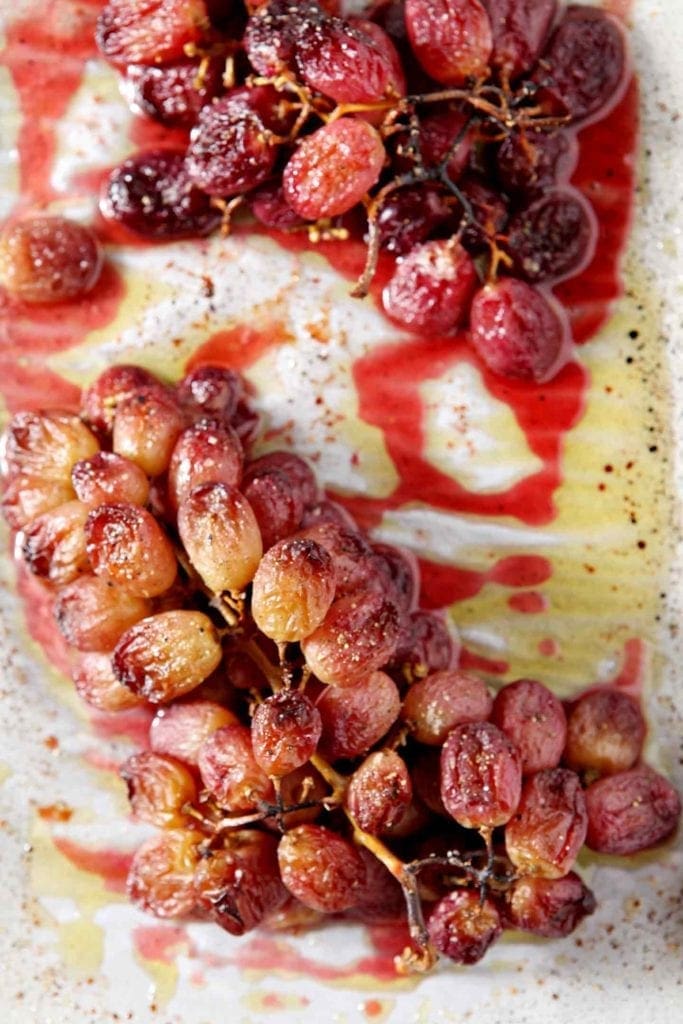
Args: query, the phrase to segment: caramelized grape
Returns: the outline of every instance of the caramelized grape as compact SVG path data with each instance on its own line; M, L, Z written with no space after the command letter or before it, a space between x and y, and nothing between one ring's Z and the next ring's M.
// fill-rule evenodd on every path
M370 834L379 834L395 826L399 823L412 799L412 785L406 762L394 750L381 750L370 754L355 771L351 777L345 797L345 804L359 827Z
M266 916L280 908L286 901L288 894L280 879L277 856L277 840L266 833L250 829L241 829L227 834L222 848L211 849L198 865L193 878L199 906L208 911L213 919L232 935L242 935L262 923Z
M342 687L352 686L389 661L395 649L399 633L399 616L394 604L375 593L361 593L340 598L333 603L321 625L302 642L302 651L312 672L323 682Z
M129 897L144 910L163 918L183 917L192 913L196 905L196 895L193 882L194 874L200 855L198 847L203 838L202 834L188 829L164 830L147 840L136 850L129 873L127 885Z
M12 529L18 530L23 528L43 514L53 510L75 498L72 486L64 481L54 480L23 474L14 474L6 481L0 506L6 520Z
M163 703L177 698L189 692L205 680L218 665L222 655L220 643L215 628L207 616L198 611L179 610L164 612L145 618L125 632L116 645L113 656L114 670L119 681L152 703Z
M355 757L364 754L385 736L398 717L401 705L398 689L392 679L384 673L379 671L373 673L353 687L327 687L316 703L321 716L323 728L319 746L322 753L331 760Z
M379 562L375 562L386 580L386 592L394 601L399 610L408 613L412 612L416 605L420 587L420 578L418 562L412 552L407 549L385 544L372 544L372 550Z
M458 662L459 644L443 618L439 615L419 610L411 613L407 621L403 624L398 646L392 662L393 666L400 669L401 675L410 682L421 679L433 672L449 669Z
M270 776L284 776L305 764L315 752L322 730L321 714L305 694L295 690L284 690L269 697L255 708L252 720L251 733L254 756L262 769Z
M155 387L140 388L132 395L121 400L117 405L113 427L113 448L116 453L125 457L136 464L150 476L157 476L168 468L172 452L185 423L183 413L172 395Z
M230 725L238 724L238 720L233 712L211 700L191 699L160 708L156 713L150 727L150 746L155 753L166 755L193 766L197 766L200 749L205 740L220 728Z
M560 878L570 870L585 840L587 824L586 802L578 776L573 772L559 768L539 771L525 781L517 811L507 825L505 832L506 852L521 874L539 875L548 878Z
M209 588L217 594L227 590L239 593L252 580L262 554L262 542L256 518L247 499L235 488L223 483L209 483L196 488L178 509L178 531L193 565Z
M314 526L321 526L325 524L331 524L352 531L356 531L356 525L350 514L339 504L330 500L324 499L307 506L304 512L301 523L302 530L307 530ZM315 539L315 535L310 535Z
M376 580L378 570L376 562L368 557L372 554L372 550L365 537L356 530L326 519L297 533L298 538L311 540L324 548L331 557L335 572L337 597L346 596L371 587Z
M285 198L282 183L277 182L267 182L249 194L249 207L253 215L259 222L267 227L275 230L286 231L302 226L305 222L289 205Z
M298 39L314 31L317 24L326 17L318 4L301 0L272 0L260 7L249 20L245 31L244 44L247 55L255 70L261 75L270 77L288 69L293 69Z
M155 65L179 59L185 55L185 47L191 44L198 44L206 34L209 26L206 6L204 0L108 0L98 18L96 36L98 48L105 58L117 67L125 68L129 64Z
M299 641L310 635L323 621L334 599L336 580L332 560L326 549L314 541L302 538L290 538L275 545L264 555L254 576L251 609L255 621L260 630L272 639L281 642Z
M204 366L192 371L181 380L177 386L176 393L179 403L193 419L215 419L223 421L230 421L236 412L239 402L244 398L244 383L242 377L236 371L226 368L214 366Z
M11 478L18 475L45 483L51 480L69 487L72 467L79 460L90 457L99 451L99 443L93 434L75 414L58 410L35 412L26 411L17 413L12 417L2 437L1 464L3 475Z
M222 808L230 812L251 812L263 801L272 802L274 794L272 783L254 757L250 729L242 724L223 726L208 737L199 751L198 764L203 784Z
M126 592L108 581L92 575L84 575L59 590L54 606L54 615L60 630L68 643L82 651L107 651L112 649L123 632L150 613L151 607L149 601Z
M268 550L275 544L292 534L298 528L303 512L303 503L299 489L286 474L276 468L272 468L254 473L247 470L242 486L243 491L256 518L261 536L264 550Z
M541 291L522 281L512 278L504 278L479 290L473 299L470 317L470 340L481 359L493 372L502 376L544 383L555 375L566 359L570 343L569 329L565 313L557 304Z
M377 217L377 223L382 248L397 256L405 255L417 245L424 242L440 227L452 217L452 209L441 192L436 187L421 183L419 186L406 186L393 191L382 204Z
M425 678L412 684L405 697L401 715L409 725L413 735L419 742L434 746L442 745L451 729L458 725L470 722L483 721L489 717L493 702L485 683L481 678L454 670L446 670L430 674Z
M597 222L592 207L577 190L556 189L546 193L515 215L509 223L506 234L506 246L513 259L517 274L530 282L557 281L578 273L590 262L594 253L597 236Z
M393 275L382 294L383 307L390 319L405 329L437 334L453 332L465 317L477 281L476 272L472 260L456 239L429 241L417 246L399 260Z
M22 556L32 573L59 585L68 584L89 569L88 554L86 548L86 537L84 528L88 511L79 501L71 501L41 515L25 527L21 543Z
M504 908L504 920L505 926L549 938L565 937L573 932L583 918L593 913L596 906L595 896L576 873L570 872L562 878L527 877L518 879L506 894Z
M365 865L357 849L345 838L320 825L305 824L292 829L281 838L278 848L278 858L282 881L289 891L308 907L327 913L337 913L347 909L355 903L359 892L365 881Z
M459 964L473 964L481 960L490 946L501 935L502 927L499 912L490 898L481 899L478 893L468 890L456 889L445 896L437 903L429 918L428 927L430 938L437 950Z
M563 184L568 182L577 160L578 148L575 136L565 131L559 130L554 132L529 130L524 132L510 132L497 151L497 163L498 175L504 189L511 194L532 195L543 192L557 184Z
M183 431L178 438L171 456L168 475L169 493L174 506L180 505L196 487L206 483L223 483L233 486L239 485L242 472L243 452L241 443L235 431L228 424L207 420L201 420Z
M29 304L41 304L78 299L91 290L99 278L103 263L103 255L96 238L90 229L61 217L33 217L5 227L0 236L0 283L11 296Z
M576 771L594 771L603 774L612 774L625 771L633 766L641 755L645 733L645 723L638 704L627 695L615 689L604 687L588 692L571 705L568 717L564 758L567 764Z
M103 504L88 514L85 530L88 556L95 574L111 581L140 597L153 597L161 594L171 586L176 578L177 564L173 546L161 527L150 513L138 505L122 504Z
M166 387L146 369L135 365L121 364L106 368L89 387L84 390L81 400L81 408L82 414L95 430L107 436L112 427L117 406L122 400L134 396L139 389L157 388L159 391L166 392ZM89 452L78 457L82 459L95 452Z
M128 758L120 768L120 774L127 786L133 817L161 828L180 828L189 821L183 809L186 804L191 804L196 800L197 792L193 777L186 767L171 758L147 751L143 751Z
M245 476L249 479L255 478L265 472L276 470L283 473L291 484L299 493L302 502L306 505L310 505L317 501L319 488L313 471L307 462L302 458L290 452L282 450L273 450L258 458L250 461L246 469Z
M91 652L82 655L77 662L71 674L77 693L85 702L98 710L110 713L132 709L145 703L144 698L133 693L119 682L114 673L109 654Z
M534 680L523 679L504 686L495 697L491 719L512 741L520 752L523 774L532 774L543 769L555 768L560 762L566 739L567 725L564 710L560 701L546 686Z
M302 140L283 171L283 186L285 198L292 209L304 218L311 220L339 215L349 210L359 202L379 178L385 160L385 150L379 133L367 122L346 116L324 125Z
M222 78L225 62L219 57L213 57L200 67L198 60L182 60L163 66L128 65L120 89L135 114L143 114L171 127L192 128L202 108L222 92Z
M493 44L490 20L483 5L476 0L406 0L405 17L408 36L413 52L428 75L444 85L461 85L469 78L486 77Z
M655 846L676 830L681 812L681 801L674 787L662 776L646 765L603 778L592 784L586 791L586 802L588 817L587 845L597 852L627 856Z
M379 26L356 19L353 24L334 17L318 20L310 32L300 34L297 41L296 62L303 81L313 89L341 104L372 104L388 97L402 96L406 88L400 62L391 40Z
M500 71L505 80L513 79L531 68L539 54L548 35L557 9L557 0L486 0L493 36L493 51L490 63Z
M148 478L142 469L133 462L116 453L101 451L90 458L81 460L74 465L71 476L72 484L77 497L88 509L93 509L102 504L111 503L122 503L144 505L148 502L150 489Z
M456 726L448 736L441 753L441 795L448 813L465 828L491 828L508 823L520 801L522 775L519 753L511 742L496 726L486 721Z
M569 114L574 122L598 115L605 116L621 98L628 74L628 57L623 27L619 19L598 8L581 5L571 5L565 11L547 46L535 77L560 112Z
M186 167L184 153L166 148L139 153L129 158L113 170L104 185L100 200L100 210L103 216L144 237L162 241L207 235L217 226L221 218L220 210L211 204L210 197L194 185Z

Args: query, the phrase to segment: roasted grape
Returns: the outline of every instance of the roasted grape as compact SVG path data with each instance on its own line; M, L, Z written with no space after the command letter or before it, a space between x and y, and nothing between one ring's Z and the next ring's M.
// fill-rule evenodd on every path
M174 506L178 507L196 487L206 483L223 483L233 486L239 486L242 474L243 452L241 443L235 431L226 423L203 419L184 430L179 436L171 453L168 475L169 495Z
M188 769L174 759L146 751L130 756L118 771L128 788L128 795L133 815L140 820L162 828L179 828L185 826L189 820L184 807L195 802L197 794L194 778Z
M564 937L572 933L583 919L594 912L596 905L595 896L575 872L570 872L561 878L548 878L533 876L518 879L506 894L503 912L503 918L505 926L548 938Z
M640 709L635 701L627 695L615 689L603 687L585 694L571 705L568 714L564 759L569 766L577 771L593 771L602 774L613 774L630 769L640 757L645 735L645 723Z
M538 875L548 878L559 878L566 874L572 866L586 837L587 822L586 801L578 776L573 772L560 768L538 771L525 781L517 811L508 823L505 832L506 851L521 875Z
M399 692L393 680L383 672L376 671L352 687L328 686L316 703L321 716L323 728L319 748L329 759L350 758L364 754L384 736L398 718L401 705Z
M240 592L253 578L262 554L262 542L257 520L249 503L242 493L232 486L222 482L203 484L194 490L181 504L178 511L178 531L193 565L207 586L216 593L227 591Z
M515 744L521 755L523 773L527 775L546 769L554 768L559 765L565 746L567 727L565 714L561 701L546 687L533 679L521 679L502 687L494 701L491 719Z
M224 810L231 812L247 812L255 810L260 802L272 802L274 791L270 780L255 758L252 745L250 728L239 724L223 726L210 735L201 746L198 757L198 765L204 786Z
M139 597L153 597L161 594L171 586L176 578L177 564L174 549L166 533L151 513L137 505L116 503L100 505L88 514L85 529L88 556L94 573L118 585Z
M677 829L681 812L681 800L673 786L662 776L647 766L643 766L602 778L586 789L586 803L588 818L587 845L598 852L625 856L634 854L657 845Z
M340 598L333 603L321 625L302 641L302 650L310 669L321 681L340 687L353 686L389 661L395 649L399 633L399 618L395 605L377 593L361 593Z
M125 711L145 704L144 698L134 693L118 680L114 672L109 654L94 652L82 654L73 668L72 677L77 694L88 704L100 711L109 712Z
M485 721L456 726L450 733L443 746L441 756L441 795L447 811L458 823L467 828L490 829L509 822L516 810L520 800L522 775L520 756L513 743L495 726Z
M89 458L80 460L73 466L71 474L72 485L78 499L87 507L92 510L102 504L117 503L135 504L144 506L148 501L150 490L149 479L143 470L134 462L113 452L101 451Z
M399 823L412 799L412 785L408 768L400 756L393 750L381 750L370 754L354 772L350 779L345 799L346 805L360 829L373 834L383 833Z
M86 544L85 528L88 511L79 501L70 501L37 517L26 526L22 534L21 549L22 557L32 573L54 584L63 585L71 582L90 569Z
M405 329L437 334L451 333L464 321L477 281L476 272L472 260L456 239L430 241L415 247L398 261L395 272L383 292L382 300L385 311L392 320Z
M436 949L458 964L474 964L482 958L490 946L500 935L502 931L500 916L493 901L489 898L481 899L478 893L468 890L456 889L445 896L437 903L430 916L428 924L430 938Z
M257 625L265 635L278 642L300 641L306 638L323 622L335 596L336 578L332 560L326 549L312 540L304 538L291 538L274 545L263 557L254 576L252 594L252 614Z
M194 873L200 858L199 846L203 838L201 832L184 829L174 829L161 832L146 840L135 853L128 876L128 894L137 906L162 918L188 916L196 908L196 892L194 886Z
M402 709L402 716L410 728L413 735L419 742L434 746L441 746L455 725L486 720L489 716L493 702L485 683L481 678L454 670L442 670L412 684L405 697Z
M312 824L304 824L289 831L281 838L278 848L278 859L282 880L289 891L308 907L328 913L336 913L346 910L356 902L357 896L365 880L365 865L358 851L347 839L323 826Z
M281 777L304 765L315 751L322 731L322 723L319 711L306 695L295 690L284 690L269 697L255 709L252 719L252 743L254 756L267 775Z
M485 76L493 45L491 26L485 7L477 0L406 0L405 13L407 31L412 49L423 68L435 80L445 85L460 85L470 78L479 78Z
M19 221L4 228L0 236L0 285L13 297L32 305L79 299L92 289L100 276L103 264L102 251L93 232L86 227L61 217L43 216Z
M167 755L193 766L197 766L199 753L203 744L214 732L225 726L238 724L238 719L232 711L213 701L198 699L191 699L160 708L155 715L150 727L150 742L152 750L157 753Z
M151 605L149 601L128 592L109 581L93 575L87 574L62 587L57 595L54 606L54 616L61 631L68 643L82 651L109 651L114 647L122 633L151 612Z
M114 452L125 457L137 465L149 476L154 477L167 470L174 447L185 424L185 420L182 411L171 394L156 387L138 388L134 394L118 402L114 418L112 443Z

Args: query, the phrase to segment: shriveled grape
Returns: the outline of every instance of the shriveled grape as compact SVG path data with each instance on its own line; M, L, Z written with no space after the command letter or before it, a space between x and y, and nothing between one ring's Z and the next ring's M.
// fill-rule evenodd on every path
M399 260L393 275L382 294L383 307L389 318L405 329L438 334L452 332L463 322L477 282L476 272L472 260L456 239L429 241L417 246Z
M24 529L21 544L21 554L32 573L55 584L62 585L69 583L89 569L85 528L88 511L79 501L71 501L43 514L30 522Z
M355 757L365 753L387 733L398 717L401 705L399 692L393 680L386 674L378 671L373 673L353 687L327 687L317 702L323 726L319 749L332 760Z
M597 852L627 856L655 846L674 832L678 825L681 812L681 799L671 783L647 765L602 778L586 789L586 802L588 817L587 845Z
M275 545L264 555L254 576L251 609L255 621L261 631L278 642L299 641L310 635L323 621L334 599L336 578L332 560L326 549L314 541L303 538L290 538Z
M463 723L483 721L489 717L493 701L484 681L479 677L455 670L442 670L412 684L405 697L402 709L402 717L409 725L413 735L419 742L434 746L441 746L452 728Z
M269 697L256 707L252 719L251 731L254 756L259 765L268 775L281 777L304 765L315 752L322 730L322 721L319 711L306 695L296 690L284 690Z
M338 599L333 603L321 625L302 642L302 651L311 670L323 682L342 687L352 686L388 662L395 649L399 633L399 616L394 604L376 593L360 593Z
M128 758L118 770L126 785L133 815L138 819L162 828L181 828L190 821L184 810L185 805L191 804L196 800L197 792L195 781L189 770L179 762L169 757L148 751L143 751Z
M118 680L114 672L109 654L96 652L87 652L80 657L73 668L72 677L77 693L85 702L98 710L110 713L128 710L145 705L144 698L134 693Z
M370 754L355 771L350 778L345 798L345 804L359 827L370 834L379 834L391 828L399 823L412 799L412 785L409 772L405 762L394 750L381 750Z
M456 889L444 896L435 906L428 920L428 927L430 938L436 949L458 964L474 964L482 958L490 946L502 933L502 925L498 911L493 901L489 898L482 899L477 892L461 889Z
M592 892L575 872L571 871L559 880L533 876L517 879L506 894L503 913L505 927L517 929L548 938L564 937L572 933L583 919L594 912L597 903Z
M230 812L247 812L255 810L261 801L272 802L274 793L271 781L255 759L252 746L250 729L246 726L236 724L222 727L210 735L201 746L198 757L198 764L203 784L223 809Z
M586 802L579 778L574 772L559 768L538 771L525 781L517 811L508 823L505 832L506 852L521 874L539 875L548 878L559 878L566 874L573 865L586 837L587 821Z
M304 824L289 831L281 839L278 848L278 858L282 880L289 891L308 907L328 913L337 913L347 909L354 904L365 880L365 865L358 851L347 839L323 826L312 824Z
M89 228L61 217L43 216L19 221L4 228L0 235L0 283L9 294L25 303L35 305L79 299L93 288L99 279L103 264L103 254L96 237Z
M516 811L520 799L522 775L519 753L509 739L493 724L485 722L457 725L450 733L442 749L441 758L441 795L448 813L460 824L467 828L492 828L507 823Z
M151 612L151 605L149 601L125 591L109 581L88 573L61 588L55 601L54 615L60 630L68 643L82 651L107 651L112 649L123 632Z
M174 549L165 532L150 512L138 506L124 503L102 504L89 513L85 526L88 556L95 574L111 581L140 597L153 597L161 594L171 586L176 578L177 564Z
M199 832L188 829L174 829L161 832L146 840L136 851L129 871L127 885L129 897L144 910L152 913L161 918L183 917L192 913L196 905L196 894L193 882L200 855L198 847L204 837Z
M152 750L156 753L167 755L193 766L197 765L200 748L206 739L220 728L229 725L238 724L238 719L232 711L213 701L200 699L190 699L160 708L155 715L150 727L150 743Z
M567 729L566 717L561 701L544 685L532 679L521 679L502 687L494 701L491 719L515 744L521 754L523 774L530 774L542 770L556 767L560 762L566 741Z
M630 769L640 757L645 735L645 721L637 703L625 693L608 687L602 687L585 694L569 707L564 758L568 766L578 771L592 771L604 774L612 774Z
M236 433L228 424L209 420L202 420L185 429L179 436L171 454L168 475L169 494L174 505L178 507L196 487L206 483L225 483L232 486L238 486L241 480L243 457L242 445Z
M252 580L262 554L262 542L257 521L250 504L241 492L226 483L207 483L196 488L181 504L178 510L178 529L183 543L193 565L207 586L216 593L227 590L239 592Z
M100 451L92 457L78 461L73 467L71 475L72 485L79 500L91 510L105 503L124 503L144 505L148 502L150 488L149 481L145 473L137 464L122 456L112 452Z

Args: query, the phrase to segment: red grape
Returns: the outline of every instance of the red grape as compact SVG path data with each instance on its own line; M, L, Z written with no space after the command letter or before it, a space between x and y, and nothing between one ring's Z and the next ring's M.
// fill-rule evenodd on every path
M103 253L94 234L89 228L64 218L43 216L23 220L5 227L0 235L0 285L13 297L30 304L41 304L78 299L91 290L99 278L103 263Z
M86 543L85 527L88 511L79 501L70 501L40 515L26 526L21 537L21 554L31 572L57 585L68 584L90 568Z
M72 677L76 691L83 701L99 710L110 713L127 710L144 705L144 698L132 692L118 681L114 673L109 653L87 652L80 657L73 668Z
M83 391L81 401L81 411L83 416L95 430L104 435L110 432L118 404L125 399L134 395L139 388L156 388L161 392L167 392L166 387L145 368L133 365L119 364L105 369L88 388Z
M183 431L179 436L172 451L168 473L169 496L176 509L196 487L208 483L223 483L238 487L242 474L243 452L241 443L236 433L228 424L210 420L201 420Z
M176 390L177 399L185 411L194 419L206 418L230 421L237 411L238 404L244 396L244 383L242 377L235 371L227 368L211 366L203 366L189 373L178 384Z
M482 958L490 946L500 935L502 931L500 916L493 901L488 898L481 899L478 893L469 890L457 889L444 896L436 905L429 918L428 927L430 938L436 949L458 964L474 964Z
M557 0L485 0L490 19L493 38L493 50L491 62L508 80L515 78L532 67L541 50L551 28L557 9Z
M390 39L379 26L356 19L353 25L335 17L317 20L311 31L299 34L296 50L296 63L303 81L310 87L341 104L372 104L388 97L398 97L404 94L405 84L398 56Z
M135 114L143 114L171 127L192 128L201 109L223 91L222 78L225 62L220 56L211 59L201 69L198 60L182 60L163 66L128 65L121 87L124 96Z
M262 468L255 472L249 467L246 472L242 484L242 490L252 509L260 531L264 550L268 551L271 547L290 535L298 528L303 514L303 503L299 487L287 474L276 468Z
M284 690L269 697L256 707L252 719L252 746L257 763L268 775L281 777L304 765L315 752L322 729L320 713L306 695L294 690Z
M403 626L398 646L392 661L392 666L400 669L401 675L410 682L423 678L431 672L441 671L452 668L457 662L459 650L459 643L444 619L439 615L418 609L411 614Z
M71 477L73 488L79 500L91 510L105 503L123 503L145 505L149 497L150 487L147 475L137 464L122 456L112 452L101 451L89 458L80 460L73 466Z
M274 469L283 473L294 487L298 490L302 501L305 505L309 505L317 501L319 488L313 471L307 462L302 458L290 452L282 450L273 450L262 456L249 462L246 468L245 477L249 479L255 478L263 473Z
M627 856L651 848L669 836L677 828L681 811L681 801L674 787L662 776L647 766L643 766L602 778L586 789L588 820L587 845L597 852Z
M625 771L633 766L641 755L645 734L645 723L640 709L634 699L619 691L606 686L587 693L571 705L568 714L566 745L564 756L566 763L576 771L592 771L604 774L612 774Z
M283 186L280 182L267 182L249 194L249 206L252 213L259 222L269 228L276 230L287 231L300 226L306 222L290 207L285 198Z
M561 701L544 685L532 679L522 679L504 686L495 697L491 719L516 745L521 755L523 774L532 774L543 769L555 768L560 762L565 744L567 729L566 717Z
M345 797L345 804L359 828L371 834L381 834L399 823L412 799L412 785L406 762L393 750L381 750L370 754L355 771L349 781Z
M492 828L507 823L516 811L520 799L522 775L519 753L509 739L493 723L479 722L456 726L447 737L441 752L441 795L447 811L460 824L466 828Z
M139 506L122 503L101 505L89 513L85 526L88 556L95 574L113 582L139 597L152 597L160 595L173 584L177 573L177 564L173 546L162 528L152 514Z
M482 78L486 76L493 43L491 25L484 6L477 0L406 0L405 13L407 31L413 52L426 72L437 81L445 85L461 85L469 78Z
M398 188L390 194L381 205L376 219L382 247L392 254L399 256L405 255L417 245L424 242L440 227L452 217L452 209L445 197L437 188L428 184Z
M3 475L12 478L20 475L44 483L52 481L68 486L73 497L70 485L72 467L80 460L95 455L99 450L99 443L87 426L75 414L59 410L33 412L23 411L12 416L2 438L1 466Z
M88 574L81 577L61 588L55 601L54 615L60 630L68 643L82 651L107 651L113 648L122 633L151 612L150 602L127 592L104 579Z
M409 613L413 611L417 602L420 585L419 566L416 558L408 549L380 543L371 545L379 569L386 580L385 590L400 610Z
M246 726L236 724L222 727L210 735L201 746L198 757L198 764L203 784L223 809L230 812L252 812L261 801L272 801L274 793L271 781L256 760L253 752L250 729Z
M205 740L213 733L223 726L238 724L238 720L232 711L213 701L200 699L192 699L160 708L157 712L150 726L150 746L155 753L164 754L196 767L200 748Z
M491 371L502 376L542 383L554 377L566 360L570 344L569 326L564 310L543 292L522 281L512 278L505 278L483 288L474 296L470 316L470 341L482 360Z
M301 647L309 667L322 682L342 687L352 686L388 662L394 652L399 632L399 617L395 606L379 594L368 592L340 598L333 603L321 625L302 641Z
M419 143L421 155L426 166L431 167L441 164L448 157L446 171L452 182L458 181L468 162L472 146L472 136L464 130L468 119L463 110L453 107L449 107L425 116L421 121L419 135ZM453 148L455 141L460 138L458 145Z
M310 635L323 621L334 599L336 580L332 560L325 548L313 541L302 538L290 538L271 547L261 560L253 581L251 612L257 625L265 635L278 642L299 641Z
M404 699L401 717L409 724L413 736L421 743L441 747L449 732L457 725L472 722L483 721L488 718L493 702L485 683L481 678L452 669L433 673L411 685Z
M147 751L131 755L121 766L119 772L127 786L129 800L134 817L162 828L180 828L189 821L184 809L185 805L194 803L197 796L195 781L189 770L180 763L171 758Z
M559 130L554 132L528 130L523 132L517 131L509 133L498 149L496 157L498 176L505 191L513 195L532 195L544 192L557 184L567 184L574 169L578 155L578 147L575 135Z
M183 58L187 44L198 44L206 34L209 27L205 0L109 0L101 12L97 23L96 40L101 53L111 63L124 69L128 64L145 64L154 65Z
M244 46L250 62L260 75L272 77L284 71L293 69L298 40L314 31L319 22L328 20L318 4L307 0L270 0L270 2L259 6L258 11L249 19L244 36Z
M547 878L558 878L566 874L573 865L586 837L587 821L586 802L578 775L561 767L538 772L526 779L517 811L507 825L505 832L505 843L508 856L521 874L540 875Z
M377 565L370 557L372 550L366 538L359 533L355 527L350 529L344 524L340 524L334 521L324 520L297 533L298 538L311 540L323 547L331 556L335 573L337 597L347 596L362 590L371 589L377 574Z
M584 917L593 913L596 906L595 896L576 873L570 872L562 878L554 879L532 876L518 879L506 893L503 914L505 927L517 929L548 938L564 937L572 933Z
M556 282L570 275L579 273L591 260L595 250L598 228L594 211L585 198L576 190L556 189L546 193L516 214L509 222L506 233L506 247L514 261L515 268L519 276L531 282L551 281Z
M401 704L397 686L384 672L374 672L356 686L341 688L328 686L316 703L321 716L323 728L319 746L322 753L331 760L355 757L364 754L384 736L398 718Z
M285 199L292 209L304 218L311 220L335 216L344 213L360 202L368 191L378 180L384 163L385 151L380 134L369 123L346 116L324 125L303 139L285 167L283 174L283 187Z
M183 917L192 913L196 905L196 895L193 882L195 870L200 858L199 845L204 838L201 833L186 829L164 830L142 843L135 853L128 876L127 886L129 897L144 910L163 918Z
M313 824L305 824L296 827L282 836L278 849L278 858L282 880L289 891L308 907L327 913L337 913L347 909L354 904L365 881L365 864L358 851L348 840L327 828Z
M428 333L442 334L454 332L465 318L477 280L476 270L470 257L455 239L426 242L413 248L406 256L400 258L392 277L382 293L383 306L387 315L402 328Z
M262 555L262 542L256 518L248 501L236 488L224 483L206 483L195 489L181 504L178 511L178 531L193 565L209 588L217 594L227 590L239 593L252 579Z

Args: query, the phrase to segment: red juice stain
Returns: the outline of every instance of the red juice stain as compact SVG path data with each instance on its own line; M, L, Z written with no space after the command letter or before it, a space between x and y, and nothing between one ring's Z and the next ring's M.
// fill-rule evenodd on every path
M170 127L145 116L137 116L132 119L128 134L130 139L137 147L140 152L161 148L166 149L173 149L185 152L189 142L189 132L182 129Z
M216 332L192 354L185 367L186 372L208 365L222 366L239 370L245 370L271 349L292 341L292 337L281 323L273 322L257 329L245 324L240 324L228 329Z
M17 589L24 606L24 616L31 637L42 649L48 661L64 675L69 676L71 671L71 659L70 650L58 629L53 614L54 593L30 573L23 562L17 562Z
M363 1007L363 1011L366 1017L370 1019L380 1016L383 1011L383 1005L379 1000L371 999L364 1002Z
M610 685L619 688L635 698L640 698L645 674L645 664L646 646L644 641L640 638L629 638L624 645L622 665L616 676L610 681Z
M126 711L108 713L89 709L90 724L93 731L103 739L126 737L140 750L149 749L149 730L154 713L150 708L142 707Z
M178 953L182 950L192 951L192 946L185 928L178 926L136 926L132 931L133 946L136 952L142 959L157 961L168 965L173 964Z
M487 575L490 580L509 587L526 587L540 584L547 581L552 575L552 565L544 556L523 555L521 556L510 556L500 560Z
M55 847L72 865L80 870L100 876L103 880L107 889L114 892L125 892L126 880L134 854L113 849L84 847L64 837L52 835L52 840Z
M513 610L525 614L537 614L543 612L547 607L547 600L544 595L536 591L525 591L511 595L507 601L508 606Z
M554 638L543 638L538 644L538 650L541 655L545 657L551 657L555 655L559 652L559 646Z
M117 759L113 759L100 750L90 749L83 754L82 758L84 762L95 769L113 774L117 774L120 766L120 761Z
M244 970L283 972L324 982L342 981L360 975L368 977L377 982L391 982L397 978L392 956L384 954L359 958L341 966L335 966L315 960L300 953L286 942L263 935L258 935L241 943L237 949L234 957L227 958L205 955L201 957L206 966L218 967L233 963Z
M500 559L487 571L468 570L419 558L421 585L421 605L428 609L442 608L476 596L487 582L492 582L508 587L529 587L546 581L552 576L552 565L545 557L531 555L515 555Z
M503 660L496 660L490 659L469 650L463 646L460 655L459 664L459 668L466 671L470 670L499 675L505 674L509 669L509 663Z
M96 54L94 33L101 2L76 2L72 0L44 0L34 3L24 17L16 20L8 19L3 50L0 59L9 69L18 97L21 119L18 138L20 188L23 205L48 201L54 197L50 176L56 145L56 128L81 82L85 61Z
M58 408L70 411L77 411L80 403L81 390L57 374L40 365L34 360L28 359L19 361L20 357L7 358L0 354L0 388L9 412L13 413L26 409L43 409Z

